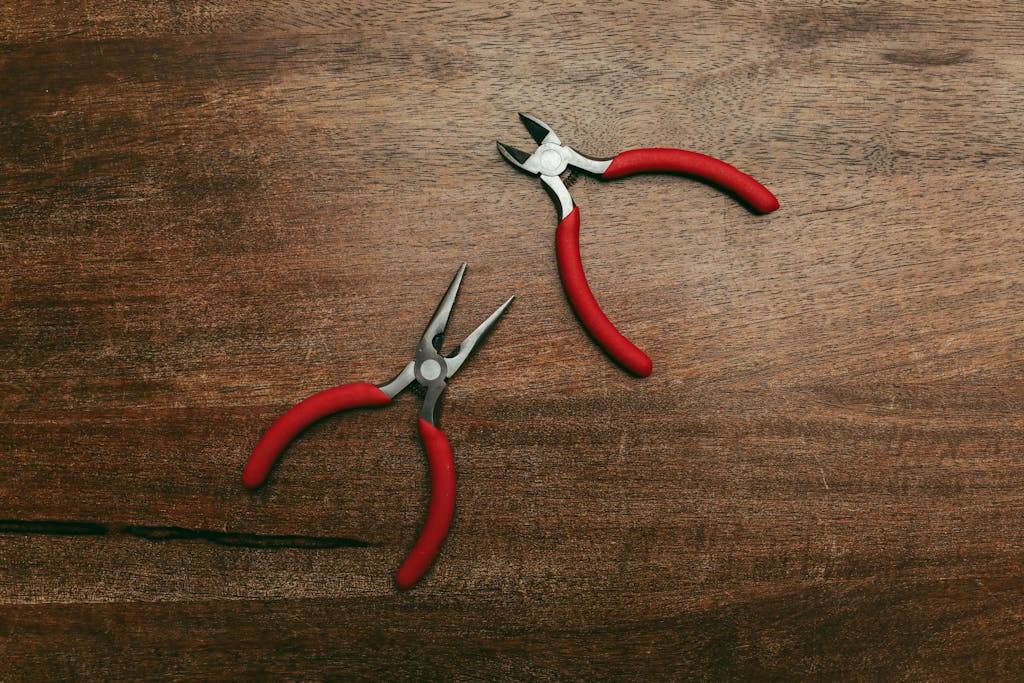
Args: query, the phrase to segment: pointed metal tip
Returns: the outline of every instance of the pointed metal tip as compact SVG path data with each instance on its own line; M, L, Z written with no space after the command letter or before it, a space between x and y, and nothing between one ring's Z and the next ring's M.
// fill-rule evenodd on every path
M516 295L511 295L496 311L496 318L500 318L512 304L516 298Z
M494 311L488 318L482 326L488 328L501 317L516 298L516 295L512 295L494 310Z
M495 310L490 317L492 319L495 321L503 315L508 308L516 298L516 295L512 295Z
M462 262L457 271L449 287L449 291L445 295L446 299L450 293L457 293L458 289L460 288L462 279L467 268L467 262Z
M492 329L508 308L516 297L513 295L501 305L469 335L465 338L452 354L447 357L447 377L451 377L461 368L463 364Z
M467 267L467 263L463 261L445 292L427 326L421 338L420 349L426 349L432 346L435 350L443 340L443 336L447 326L453 306L462 282L463 277Z
M542 144L547 140L558 143L557 138L549 126L539 119L528 114L520 113L519 116L522 122L527 129L531 136L538 145Z
M528 153L518 149L502 143L500 141L496 142L499 153L508 161L519 168L526 170L523 166L530 156Z

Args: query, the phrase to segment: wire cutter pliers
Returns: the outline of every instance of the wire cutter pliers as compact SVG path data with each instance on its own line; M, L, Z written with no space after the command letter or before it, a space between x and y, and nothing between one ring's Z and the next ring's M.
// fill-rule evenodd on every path
M560 220L556 234L556 253L561 279L571 305L584 326L599 345L616 361L628 370L640 376L648 376L653 368L650 358L621 334L602 311L589 287L583 270L579 248L579 211L560 176L569 166L598 175L603 179L615 179L642 172L673 172L694 176L735 195L757 213L768 213L778 208L779 202L772 193L752 177L724 162L709 156L679 149L663 148L636 149L623 152L610 159L595 159L582 154L562 143L549 126L535 117L520 112L519 117L539 147L531 154L499 142L497 146L502 156L514 166L533 175L539 175L541 180L553 193L560 210Z
M246 487L255 488L264 482L272 466L290 442L308 426L328 415L352 408L381 406L390 403L395 396L414 382L426 391L418 422L420 436L429 460L431 475L431 495L426 521L411 551L397 571L396 584L403 589L413 586L431 566L445 538L454 512L455 482L453 455L448 439L438 425L436 410L438 401L446 386L446 380L457 372L516 297L509 297L452 352L446 356L440 353L445 331L466 267L464 262L446 291L419 342L414 360L409 362L395 378L379 386L363 382L345 384L316 394L302 401L286 412L273 424L256 445L243 471L242 480Z

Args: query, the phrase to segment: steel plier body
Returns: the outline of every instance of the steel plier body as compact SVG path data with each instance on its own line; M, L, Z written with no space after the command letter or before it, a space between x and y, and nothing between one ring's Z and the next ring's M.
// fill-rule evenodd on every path
M582 154L563 143L549 126L535 117L522 113L518 115L539 147L531 154L499 142L498 149L502 156L514 166L530 174L537 175L553 194L559 206L560 220L556 234L556 249L559 272L569 301L584 327L598 344L621 366L639 376L648 376L652 369L651 359L617 330L601 309L588 285L582 265L579 248L580 213L560 176L570 166L599 176L603 179L616 179L643 172L672 172L696 177L735 195L756 213L768 213L778 208L779 204L775 196L755 179L723 161L696 152L669 148L650 148L625 151L610 159L595 159Z
M397 571L396 582L399 588L408 588L415 584L432 565L447 534L454 511L455 497L454 461L449 441L438 425L436 410L438 401L446 386L446 380L456 373L515 298L511 296L482 323L449 355L441 355L440 350L446 328L466 267L463 263L445 293L421 338L415 356L393 380L381 385L359 382L341 385L318 393L300 402L281 416L268 430L256 445L243 471L242 480L246 487L255 488L264 482L275 462L291 441L310 425L331 414L353 408L382 406L389 403L401 391L415 383L426 391L418 422L420 436L429 460L431 475L431 497L426 521L412 549Z

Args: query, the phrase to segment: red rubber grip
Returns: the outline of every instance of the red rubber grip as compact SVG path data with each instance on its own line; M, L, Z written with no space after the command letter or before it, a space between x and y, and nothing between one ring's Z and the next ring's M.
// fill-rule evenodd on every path
M447 534L454 512L456 483L453 456L450 444L444 432L420 417L419 422L419 432L428 457L431 473L431 496L426 521L412 549L397 571L396 584L401 589L407 589L416 584L433 563Z
M556 250L560 276L569 301L584 327L594 339L615 361L634 374L645 377L652 372L652 363L650 358L621 334L602 311L587 282L583 268L579 248L579 230L580 222L579 207L574 207L571 213L559 222L556 234Z
M325 416L351 408L380 406L390 402L391 398L374 385L367 383L351 383L320 392L300 402L281 416L268 430L256 445L243 471L242 478L245 487L254 488L263 483L272 467L288 444L306 428Z
M672 148L651 148L625 151L616 156L609 167L601 176L606 179L619 178L642 172L673 172L694 176L735 194L753 210L762 214L774 211L780 206L777 198L765 187L752 177L724 162L704 154Z

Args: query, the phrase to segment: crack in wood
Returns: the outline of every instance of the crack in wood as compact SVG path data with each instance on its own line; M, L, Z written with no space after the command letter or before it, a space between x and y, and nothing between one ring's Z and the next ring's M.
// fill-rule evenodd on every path
M154 542L198 540L229 547L313 549L352 548L372 547L373 543L348 537L330 537L295 535L275 535L226 532L170 526L118 525L106 525L88 522L49 520L9 520L0 520L0 534L47 535L71 536L121 534Z
M0 533L5 534L71 535L106 535L109 530L105 525L87 522L71 522L48 520L0 520Z
M202 540L220 545L236 547L319 549L346 547L372 547L373 543L347 537L325 537L294 535L266 535L215 531L169 526L125 526L120 531L125 534L152 541L162 542L172 540Z

